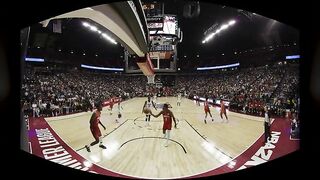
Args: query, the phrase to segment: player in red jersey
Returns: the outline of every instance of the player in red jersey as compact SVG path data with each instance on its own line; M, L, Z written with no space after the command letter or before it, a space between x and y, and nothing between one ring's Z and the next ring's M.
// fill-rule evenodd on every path
M95 139L96 140L89 145L86 145L85 147L88 152L91 152L90 147L91 146L96 145L94 144L100 143L99 146L100 148L105 149L107 148L102 144L102 137L101 132L98 126L99 123L106 131L106 127L101 123L100 118L102 109L102 105L103 104L99 103L97 105L96 103L97 110L93 112L93 113L90 119L90 129L92 134Z
M224 114L226 118L226 119L228 123L228 118L226 114L226 110L223 100L220 101L221 106L220 113L221 118L223 119L223 116L222 115Z
M165 148L166 147L168 146L168 139L169 139L172 126L172 120L173 120L175 124L175 128L177 128L177 125L176 120L172 112L167 108L169 107L168 104L164 104L163 106L163 110L156 115L154 115L151 111L151 115L157 118L158 117L159 117L162 113L164 122L163 125L163 130L164 138L166 138Z
M206 102L205 100L204 105L205 117L204 122L207 123L206 120L208 112L211 118L213 122L214 120L211 114L209 106L208 98L206 96Z

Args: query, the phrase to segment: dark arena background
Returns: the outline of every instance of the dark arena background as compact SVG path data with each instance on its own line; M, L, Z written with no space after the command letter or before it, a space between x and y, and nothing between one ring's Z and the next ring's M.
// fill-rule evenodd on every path
M301 151L305 150L303 145L305 114L304 103L308 102L303 94L304 88L309 86L309 81L304 81L300 78L319 71L314 70L306 72L303 45L300 26L259 12L245 6L226 5L222 2L190 1L181 0L167 1L132 1L102 2L73 6L66 6L67 10L58 10L19 27L20 76L15 74L20 81L18 90L20 119L19 126L20 151L26 158L23 163L31 177L45 176L37 169L52 168L56 177L61 172L67 176L132 178L155 179L172 179L210 177L234 177L265 173L269 178L277 163L295 171L294 167L298 166ZM5 85L10 83L6 79L8 72L1 71L4 84L1 89L1 101L10 91ZM311 86L311 94L317 98L316 86Z

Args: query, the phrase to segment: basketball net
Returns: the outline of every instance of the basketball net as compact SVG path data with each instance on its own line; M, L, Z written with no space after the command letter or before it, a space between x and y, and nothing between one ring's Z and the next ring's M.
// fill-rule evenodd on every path
M155 74L153 75L149 75L147 76L148 82L146 83L151 84L155 84L154 78L155 80Z

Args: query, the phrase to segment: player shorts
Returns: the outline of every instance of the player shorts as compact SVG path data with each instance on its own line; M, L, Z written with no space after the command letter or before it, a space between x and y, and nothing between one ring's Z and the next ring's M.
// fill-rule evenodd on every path
M171 130L172 126L172 124L166 123L164 123L163 126L163 130Z
M91 132L95 139L95 140L99 140L99 137L103 136L101 134L101 132L98 126L90 126L90 128Z

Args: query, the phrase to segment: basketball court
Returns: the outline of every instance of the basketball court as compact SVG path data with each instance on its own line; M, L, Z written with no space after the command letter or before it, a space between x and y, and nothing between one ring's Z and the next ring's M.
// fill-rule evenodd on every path
M211 111L215 121L208 120L207 124L203 123L204 115L203 106L198 106L191 100L183 98L180 108L176 106L176 97L164 97L158 99L158 103L170 103L172 111L178 121L178 127L172 130L168 147L164 146L165 140L162 133L163 117L151 118L150 126L146 126L144 113L142 115L142 107L146 98L133 98L122 103L123 108L121 121L117 124L115 121L117 114L115 108L111 116L107 106L102 110L101 121L108 128L104 131L101 127L102 134L104 134L103 143L107 146L107 150L103 150L96 145L92 147L89 154L83 146L94 141L89 128L89 120L91 116L92 112L87 112L58 117L44 118L48 123L58 136L77 153L90 162L109 170L121 174L131 176L149 178L170 178L190 176L198 174L212 170L229 163L255 143L263 133L263 118L259 118L251 116L228 112L229 122L223 122L219 115L219 109L211 107ZM160 112L160 108L156 112L153 108L152 113Z
M84 112L45 118L26 118L28 133L30 153L59 164L84 171L119 177L130 177L154 179L166 179L190 177L202 177L236 171L260 164L287 154L299 149L299 140L290 138L290 121L282 118L272 119L271 133L272 137L266 144L264 140L264 118L232 112L227 110L228 122L220 118L220 107L210 105L210 110L214 120L213 122L209 116L204 123L205 113L202 101L199 106L195 101L182 97L181 106L177 106L177 97L165 97L169 94L161 94L157 99L157 110L152 108L153 114L157 114L161 111L163 104L168 103L177 121L177 128L172 128L168 146L164 146L166 141L163 132L163 119L162 115L157 118L151 116L150 125L147 125L142 109L147 97L135 97L121 102L121 118L117 123L118 111L118 106L115 102L112 112L107 105L102 109L100 121L106 126L106 130L99 126L103 137L102 142L108 149L99 148L98 144L91 147L91 152L87 152L85 146L94 141L90 128L89 120L93 112ZM114 44L121 42L125 47L121 53L124 63L122 68L96 67L81 64L81 68L117 71L123 71L128 76L138 73L145 75L148 79L148 84L153 84L158 90L172 82L176 81L168 79L168 84L164 86L159 80L155 80L155 75L163 73L163 77L171 73L177 73L180 69L177 63L177 44L182 42L182 34L177 15L164 14L160 17L151 15L146 18L144 12L154 11L152 5L128 2L100 5L77 10L57 16L41 22L45 28L51 20L65 18L83 18L91 20L81 22L82 26L102 37ZM95 24L100 24L99 28L107 29L106 33L114 34L115 40L100 31ZM221 30L234 24L234 19L227 25L222 25ZM202 41L202 45L211 38L207 39ZM225 69L234 66L224 65ZM213 33L212 29L206 34ZM213 69L219 66L209 68ZM199 58L199 54L195 57Z

